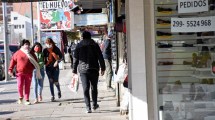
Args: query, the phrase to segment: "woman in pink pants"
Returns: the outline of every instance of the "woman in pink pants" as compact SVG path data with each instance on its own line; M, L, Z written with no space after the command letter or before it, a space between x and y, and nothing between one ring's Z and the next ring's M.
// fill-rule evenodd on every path
M30 105L31 104L29 100L30 90L31 83L32 79L32 74L34 69L36 68L37 72L37 77L40 78L41 78L40 70L37 69L41 69L40 68L37 62L37 59L34 53L32 52L30 52L30 43L29 41L24 39L21 43L21 48L15 53L14 54L10 62L9 70L8 74L11 76L13 76L13 74L12 72L15 66L16 66L16 74L18 90L19 97L18 104L22 104L23 100L24 97L26 101L25 103L26 105ZM23 93L24 91L24 95Z

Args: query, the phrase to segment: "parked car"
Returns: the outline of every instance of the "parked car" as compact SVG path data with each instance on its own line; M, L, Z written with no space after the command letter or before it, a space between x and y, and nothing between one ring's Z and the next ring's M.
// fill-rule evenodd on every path
M16 52L19 48L19 45L17 44L9 44L9 49L12 54ZM4 52L4 44L0 44L0 51L2 51L3 50Z
M0 80L4 80L5 78L5 73L4 60L4 52L0 52Z

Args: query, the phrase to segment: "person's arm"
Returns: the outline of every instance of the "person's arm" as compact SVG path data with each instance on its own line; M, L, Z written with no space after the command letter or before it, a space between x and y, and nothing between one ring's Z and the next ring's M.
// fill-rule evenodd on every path
M16 61L17 57L16 59L16 54L14 54L11 59L8 71L9 75L12 75L13 74L13 70L16 64L17 64L17 59Z
M59 59L58 58L59 63L63 58L63 55L59 48L57 46L56 48L56 54L58 55Z
M79 62L79 49L77 44L75 51L74 52L73 65L73 73L77 74L77 69Z
M96 48L98 56L99 63L101 68L101 72L102 76L104 73L102 72L104 72L106 68L105 69L105 64L104 59L102 53L98 44L96 44Z

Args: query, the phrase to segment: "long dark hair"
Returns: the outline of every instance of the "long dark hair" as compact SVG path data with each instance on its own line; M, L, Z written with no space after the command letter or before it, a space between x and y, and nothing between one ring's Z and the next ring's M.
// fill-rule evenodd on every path
M41 44L39 42L35 42L32 48L31 47L31 51L34 51L35 46L37 46L38 45L41 49L40 53L41 51L42 53L43 48Z
M56 47L55 43L52 38L47 38L46 41L49 41L47 42L52 43L53 47Z

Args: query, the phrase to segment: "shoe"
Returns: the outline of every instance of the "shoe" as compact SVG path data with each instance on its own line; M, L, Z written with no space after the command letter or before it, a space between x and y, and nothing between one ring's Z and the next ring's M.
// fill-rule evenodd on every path
M58 97L60 100L61 96L61 92L58 92Z
M99 108L99 105L97 103L94 107L93 105L93 110L95 110Z
M90 110L88 110L84 113L92 113L92 111Z
M114 88L110 87L107 87L107 90L110 91L115 91Z
M173 10L170 8L165 8L157 7L157 11L160 12L169 12Z
M34 104L37 104L38 102L37 98L34 102Z
M39 96L39 102L43 101L42 100L42 96L40 94Z
M22 104L23 102L23 98L18 98L20 99L16 102L19 104Z
M157 19L157 24L171 24L171 21L167 20Z
M190 44L184 43L183 42L182 47L194 47L193 44Z
M168 43L164 43L158 42L157 44L158 48L169 48L173 47L173 45Z
M55 97L51 97L51 102L54 102L55 101Z
M31 105L30 101L28 100L26 100L25 105Z
M157 31L156 34L157 32L157 36L172 36L172 34L170 33Z

